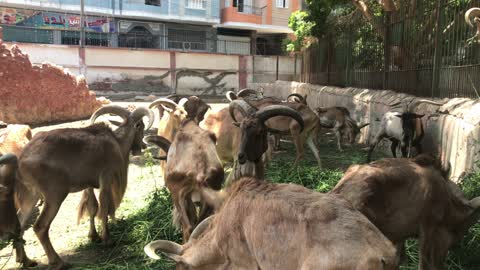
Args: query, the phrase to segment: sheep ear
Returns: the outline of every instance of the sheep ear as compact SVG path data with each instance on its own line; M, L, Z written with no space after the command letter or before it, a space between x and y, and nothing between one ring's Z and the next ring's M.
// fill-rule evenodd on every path
M417 114L416 113L415 118L421 118L425 116L424 114Z

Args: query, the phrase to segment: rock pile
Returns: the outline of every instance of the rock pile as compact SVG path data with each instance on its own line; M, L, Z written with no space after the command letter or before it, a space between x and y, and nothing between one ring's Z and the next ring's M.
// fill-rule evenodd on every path
M109 103L104 100L97 100L95 94L89 90L84 77L74 75L62 67L47 63L37 66L32 66L30 61L28 55L24 54L17 45L13 45L10 49L0 40L0 120L9 123L22 123L35 124L49 122L76 120L89 117L96 109L102 106L102 103Z

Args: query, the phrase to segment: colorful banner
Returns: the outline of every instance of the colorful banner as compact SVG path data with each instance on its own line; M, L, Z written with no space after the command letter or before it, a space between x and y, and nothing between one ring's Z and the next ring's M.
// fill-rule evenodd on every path
M0 14L2 15L0 23L14 25L47 29L55 29L62 28L70 30L80 30L80 16L78 15L66 14L54 12L37 12L25 10L8 8L0 8ZM115 32L115 24L113 19L108 18L87 16L85 19L85 23L86 31L109 33Z
M18 12L18 10L13 8L4 8L0 7L0 24L7 24L14 25L22 22L27 18L32 16L36 13L33 11L26 11L22 10L21 12Z

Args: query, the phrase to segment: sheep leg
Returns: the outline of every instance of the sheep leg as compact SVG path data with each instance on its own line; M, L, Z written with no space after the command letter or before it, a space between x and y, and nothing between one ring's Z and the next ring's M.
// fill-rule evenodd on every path
M384 137L385 136L383 132L381 132L377 134L370 145L369 146L367 157L367 162L370 162L371 160L371 156L375 148L378 144Z
M313 153L317 161L319 168L322 168L322 165L320 157L318 145L317 145L313 134L309 134L311 135L307 138L308 147L309 146Z
M23 232L20 228L20 224L18 222L18 230L17 234L18 234L13 241L13 245L15 250L16 256L16 262L21 264L24 267L33 267L37 265L38 264L34 261L29 259L25 252L24 245Z
M334 132L337 139L337 147L339 152L343 152L341 141L342 137L342 132L340 130L340 126L338 126L336 125L333 129Z
M300 126L300 125L296 122L290 125L290 132L296 149L297 155L295 161L293 165L293 168L297 167L299 162L304 156L304 144L308 135L306 135L307 133L306 129L302 132L301 133Z
M273 135L274 139L274 150L277 151L281 150L280 146L280 142L281 136L279 134L275 134Z
M54 269L58 270L62 269L66 269L70 267L70 265L64 262L59 256L54 249L49 238L49 232L50 226L53 220L57 214L59 209L61 205L65 199L68 193L66 192L60 192L56 191L55 193L48 194L48 196L44 196L45 199L43 208L41 213L33 228L36 235L45 251L48 258L49 264L54 266Z
M415 146L417 152L417 156L418 155L423 153L423 148L420 142L418 142Z
M405 146L401 146L402 157L405 158L407 157L407 145L403 145Z
M98 211L98 203L94 193L93 188L90 188L86 191L84 191L87 196L87 207L89 215L90 221L89 219L90 225L88 237L93 242L97 242L101 240L97 232L95 224L95 218Z
M103 185L105 186L101 186L100 191L99 197L100 201L100 208L99 217L101 221L102 227L102 236L103 244L106 246L111 246L113 243L110 238L108 224L108 216L113 208L114 210L113 200L112 196L111 191L108 185Z
M395 159L397 156L396 154L398 145L399 144L398 141L394 140L391 140L391 149L392 155Z

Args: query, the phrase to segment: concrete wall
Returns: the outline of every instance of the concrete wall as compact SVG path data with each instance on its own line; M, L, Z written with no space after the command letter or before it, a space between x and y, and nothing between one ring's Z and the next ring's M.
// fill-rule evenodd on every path
M26 44L20 43L20 48L29 55L32 64L36 65L46 62L64 66L75 74L79 74L81 66L90 88L98 93L109 96L119 92L136 92L140 95L164 95L172 93L217 96L223 96L226 91L237 91L253 82L273 82L276 78L276 57L268 57L240 55L185 52L148 49L109 48L105 47L88 47L82 50L78 46ZM279 58L279 78L285 80L295 80L295 58L283 56ZM297 75L301 71L297 69ZM301 64L299 59L297 65Z
M260 56L256 55L258 56L254 56L254 67L255 71L253 81L259 83L272 82L277 79L277 56ZM279 69L278 74L278 79L288 81L296 80L300 74L300 66L301 60L293 57L285 56L278 56L278 65ZM294 68L296 64L297 68Z
M437 153L445 166L451 164L451 176L454 181L465 172L471 172L475 167L475 161L480 159L480 101L462 98L455 99L445 100L445 104L440 107L434 105L420 104L414 109L417 113L426 114L423 118L426 134L423 141L425 152ZM351 88L341 88L315 85L293 82L278 81L274 83L262 84L250 84L256 88L262 86L266 95L272 95L285 98L291 93L308 94L307 102L311 108L319 107L342 106L347 107L351 112L354 119L361 123L369 123L371 125L361 131L360 142L365 143L375 135L379 128L379 119L390 109L389 104L404 100L410 101L417 98L405 94L401 94L391 91L385 91ZM383 147L385 152L389 147Z
M40 64L46 62L48 62L63 66L64 68L68 68L74 74L78 75L79 71L79 55L78 48L72 46L56 45L36 44L26 43L22 43L20 46L22 52L28 54L30 61L34 64ZM12 43L5 43L10 46Z

